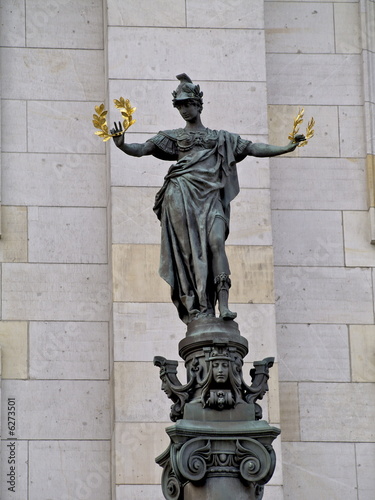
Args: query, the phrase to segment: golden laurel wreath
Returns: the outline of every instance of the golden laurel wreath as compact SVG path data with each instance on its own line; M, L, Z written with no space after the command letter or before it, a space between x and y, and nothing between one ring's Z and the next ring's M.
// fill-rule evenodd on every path
M294 120L293 131L289 134L288 139L294 141L292 142L296 142L295 140L295 136L297 135L299 130L299 126L303 121L304 112L304 108L300 109L298 114ZM308 140L312 138L314 135L314 130L313 128L315 124L315 122L314 118L310 118L312 119L308 122L308 124L305 135L305 140L298 143L298 147L305 146L308 142Z
M134 124L136 120L132 118L132 115L137 108L131 106L129 99L125 99L121 96L119 100L115 99L113 101L117 109L119 109L123 118L123 130L117 133L113 134L109 134L106 118L108 112L109 111L105 110L104 104L95 107L96 114L93 115L93 119L92 121L95 128L100 130L95 132L95 135L102 137L104 142L108 141L110 138L122 135L130 126Z

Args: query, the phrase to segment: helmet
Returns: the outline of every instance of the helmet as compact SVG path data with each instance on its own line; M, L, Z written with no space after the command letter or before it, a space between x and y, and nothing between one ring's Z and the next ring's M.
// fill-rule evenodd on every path
M176 90L172 92L173 98L173 104L175 107L181 101L185 101L191 99L197 101L202 105L203 103L203 92L200 91L199 85L195 85L187 75L184 73L176 76L176 77L180 82Z

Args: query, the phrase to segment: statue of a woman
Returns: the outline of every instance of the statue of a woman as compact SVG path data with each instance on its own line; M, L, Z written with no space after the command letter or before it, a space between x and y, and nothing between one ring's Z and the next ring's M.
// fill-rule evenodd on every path
M143 144L126 144L122 135L113 138L116 146L129 155L138 157L152 155L160 159L175 162L169 169L163 186L156 196L154 210L161 222L161 252L159 274L171 287L171 298L178 310L180 318L186 323L200 317L215 315L215 306L217 301L221 318L232 321L237 315L228 308L228 295L231 284L229 265L225 250L225 241L229 233L230 203L239 192L236 164L247 156L268 157L279 155L293 151L305 136L299 135L286 146L282 147L248 141L233 133L208 129L202 124L201 117L203 102L199 85L195 85L185 73L177 76L180 83L173 93L173 106L177 108L186 123L184 128L162 131ZM111 130L112 135L122 130L121 122Z

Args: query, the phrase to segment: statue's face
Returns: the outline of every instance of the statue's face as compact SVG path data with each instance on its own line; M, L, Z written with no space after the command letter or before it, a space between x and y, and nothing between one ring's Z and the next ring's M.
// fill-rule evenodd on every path
M196 120L200 113L199 111L199 107L198 103L197 103L192 100L188 100L184 101L180 101L182 102L176 105L176 106L182 117L185 121L189 122L193 122Z
M229 362L225 360L218 360L212 362L212 368L213 378L216 383L223 384L228 380L229 372Z

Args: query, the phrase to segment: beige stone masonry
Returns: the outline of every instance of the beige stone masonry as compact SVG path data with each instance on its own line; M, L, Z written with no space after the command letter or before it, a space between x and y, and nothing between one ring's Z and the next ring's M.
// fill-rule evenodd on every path
M26 379L28 376L28 326L27 322L11 321L0 321L0 344L2 351L2 379Z
M113 245L113 293L115 302L170 302L169 286L158 276L157 271L159 264L159 245ZM264 246L239 246L229 246L227 250L229 261L231 265L232 286L231 293L231 303L273 303L273 258L272 247Z
M1 219L2 233L0 243L0 262L26 262L28 257L27 212L26 207L8 206L1 206Z
M375 325L351 325L349 329L350 335L350 349L351 359L352 381L355 382L375 382Z
M371 244L370 237L370 222L368 212L364 211L351 211L343 213L344 235L344 246L346 266L355 267L375 267L375 247Z
M366 162L367 168L367 178L368 200L368 204L369 208L374 207L375 207L375 155L369 154L368 153Z
M279 387L280 391L280 417L281 437L282 441L288 442L289 441L300 441L300 429L299 408L298 387L298 383L294 382L282 382Z
M116 484L137 484L141 485L160 484L161 475L162 469L155 462L155 457L165 451L169 444L170 440L164 429L171 424L166 418L165 423L158 423L150 422L144 423L116 423L115 428L115 446Z

